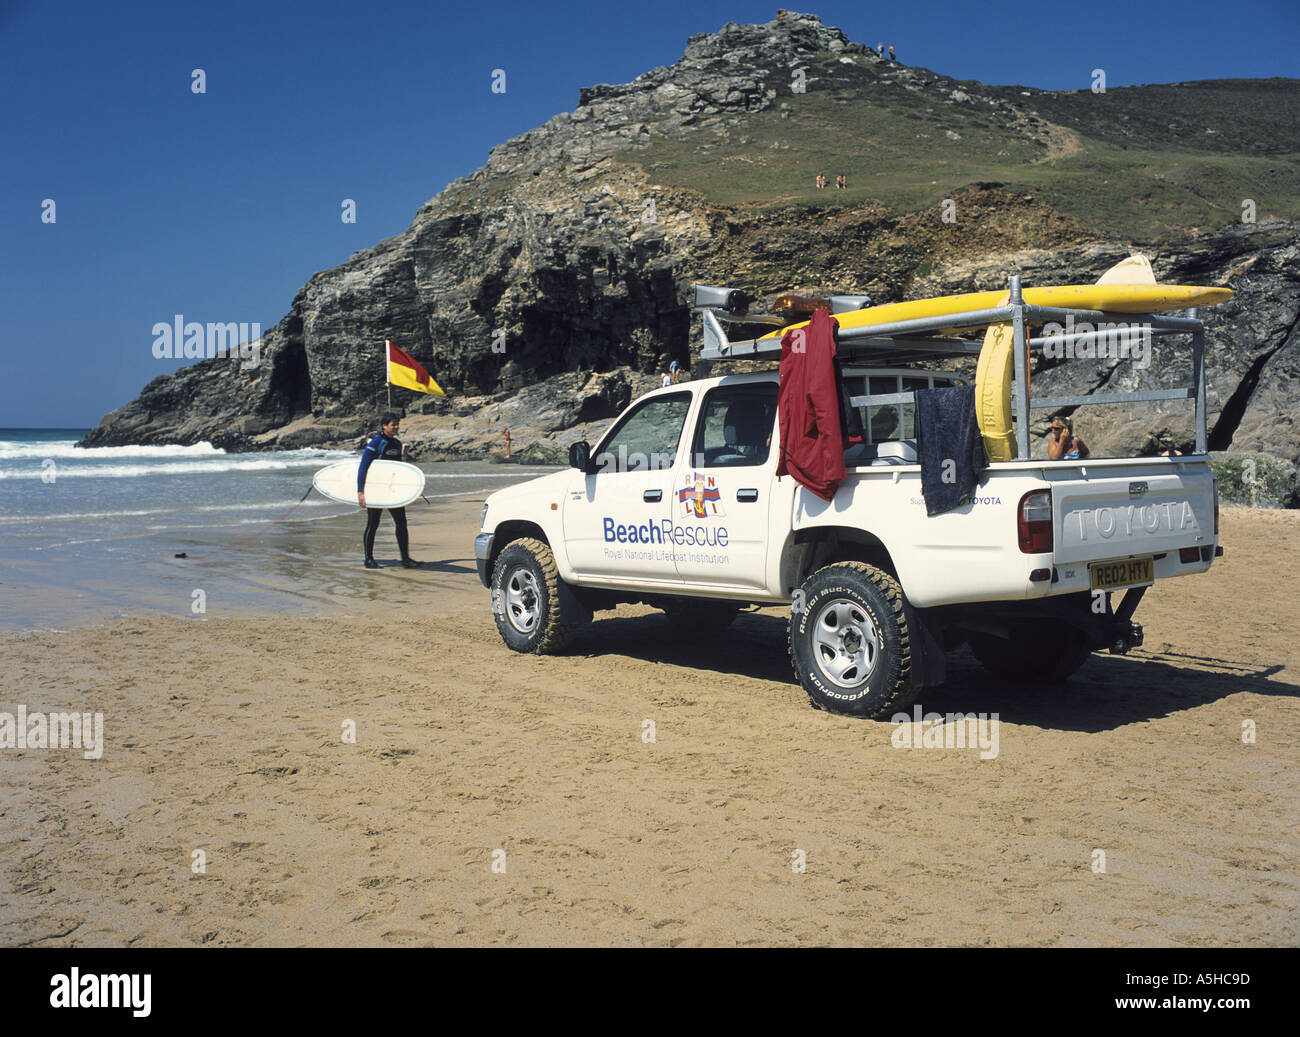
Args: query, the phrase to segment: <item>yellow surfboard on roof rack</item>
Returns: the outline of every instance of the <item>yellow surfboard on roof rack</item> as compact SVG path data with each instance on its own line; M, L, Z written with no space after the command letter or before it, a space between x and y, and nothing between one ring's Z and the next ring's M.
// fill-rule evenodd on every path
M1212 305L1225 301L1233 295L1232 289L1200 286L1139 284L1097 284L1044 286L1024 289L1023 296L1026 305L1136 314L1163 312ZM1006 302L1007 292L1003 289L879 305L834 315L842 331L923 318L994 308ZM806 326L806 321L765 334L760 340L781 338L788 329Z
M1022 294L1025 305L1122 314L1146 314L1214 305L1226 301L1234 293L1228 288L1157 284L1147 258L1136 253L1109 269L1096 284L1043 286L1025 289ZM1011 322L989 323L976 369L976 416L989 461L1007 461L1015 457L1016 443L1012 421L1011 390L1014 379L1014 332ZM910 320L998 308L1010 300L1005 289L946 296L875 306L836 315L841 331ZM779 339L790 327L764 335L762 339ZM960 328L944 329L940 334L958 333Z

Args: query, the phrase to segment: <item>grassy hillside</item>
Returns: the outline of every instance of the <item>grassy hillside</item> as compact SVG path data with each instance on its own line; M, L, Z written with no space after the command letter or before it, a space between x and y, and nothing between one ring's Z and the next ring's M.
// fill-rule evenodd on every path
M1300 216L1300 80L1229 81L1057 93L938 80L917 85L928 73L877 66L866 59L825 54L810 68L807 93L781 96L775 109L736 117L725 138L687 139L627 150L622 158L641 165L658 183L697 190L710 200L729 205L786 206L877 201L898 213L934 207L966 184L990 182L1025 191L1101 232L1132 238L1159 238L1188 229L1217 227L1241 219L1243 199L1255 200L1257 220ZM820 169L831 183L838 172L847 175L848 191L816 191L813 180Z
M1202 154L1295 156L1300 147L1300 79L1263 79L1259 80L1222 80L1116 88L1097 95L1089 90L1054 92L998 87L980 87L984 93L1031 105L1044 117L1086 134L1092 139L1121 147L1132 146L1174 150L1194 150Z

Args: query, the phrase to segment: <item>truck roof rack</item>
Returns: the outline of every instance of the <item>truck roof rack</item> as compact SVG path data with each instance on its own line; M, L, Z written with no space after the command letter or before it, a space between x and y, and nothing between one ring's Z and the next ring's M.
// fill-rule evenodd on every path
M1008 277L1008 302L1002 306L841 330L837 334L838 353L844 362L897 366L929 360L978 356L983 347L982 339L941 333L952 331L977 331L995 323L1011 323L1014 334L1014 378L1012 400L1017 445L1015 461L1030 460L1029 411L1037 409L1060 410L1085 406L1190 399L1195 403L1195 453L1207 453L1205 329L1194 308L1184 312L1188 315L1115 313L1094 310L1026 305L1018 274ZM1192 335L1192 385L1177 388L1032 398L1028 377L1028 353L1048 342L1043 336L1027 338L1026 323L1065 322L1071 317L1074 323L1137 325L1152 336ZM740 290L695 285L693 307L702 311L704 340L699 356L710 361L763 358L780 359L780 338L729 339L722 322L785 325L785 320L747 312L752 298ZM1052 344L1095 343L1102 332L1092 331L1052 337ZM899 402L900 394L852 397L853 406L881 406ZM864 296L831 296L833 314L866 307L869 303L851 304Z

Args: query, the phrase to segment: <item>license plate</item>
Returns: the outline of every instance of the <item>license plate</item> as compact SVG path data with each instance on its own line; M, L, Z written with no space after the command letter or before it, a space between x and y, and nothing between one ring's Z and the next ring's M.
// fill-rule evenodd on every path
M1091 589L1096 590L1109 590L1126 587L1150 584L1154 582L1154 565L1153 558L1149 556L1115 562L1097 563L1090 566Z

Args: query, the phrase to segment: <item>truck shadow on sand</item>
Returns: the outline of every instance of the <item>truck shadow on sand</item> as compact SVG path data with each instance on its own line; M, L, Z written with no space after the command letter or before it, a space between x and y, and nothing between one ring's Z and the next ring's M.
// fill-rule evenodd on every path
M1167 652L1138 651L1128 657L1097 653L1064 684L1011 684L986 672L965 647L948 655L947 683L925 690L917 700L925 712L998 712L1002 720L1048 729L1094 733L1165 717L1243 692L1300 699L1300 686L1284 664L1259 669L1229 660ZM718 676L721 681L732 674L791 685L791 702L807 703L794 679L788 658L785 620L774 615L742 614L724 634L695 638L681 634L661 615L599 618L578 633L570 652L594 657L623 656Z

